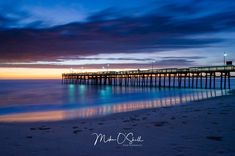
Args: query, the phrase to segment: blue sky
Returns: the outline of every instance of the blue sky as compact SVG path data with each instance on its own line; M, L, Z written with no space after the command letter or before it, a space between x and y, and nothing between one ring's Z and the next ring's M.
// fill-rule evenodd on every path
M176 67L189 66L212 65L223 65L223 52L229 53L227 59L235 61L235 1L231 0L152 0L120 0L116 1L112 0L101 0L97 1L91 0L47 0L8 0L10 1L0 0L0 67L14 67L65 68L70 67L79 68L85 66L88 68L100 68L105 65L110 64L110 68L149 68L153 63L155 67Z

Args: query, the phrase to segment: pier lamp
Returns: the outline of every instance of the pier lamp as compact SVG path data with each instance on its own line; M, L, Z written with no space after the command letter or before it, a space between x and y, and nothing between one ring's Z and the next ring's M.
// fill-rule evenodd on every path
M84 67L81 67L81 72L83 72Z
M226 65L226 60L227 54L228 53L224 52L224 65Z

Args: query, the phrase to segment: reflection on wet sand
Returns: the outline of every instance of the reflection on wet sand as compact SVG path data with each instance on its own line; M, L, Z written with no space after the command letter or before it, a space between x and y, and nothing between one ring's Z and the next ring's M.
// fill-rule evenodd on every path
M178 105L184 103L205 99L212 98L212 97L221 96L226 94L226 91L222 90L205 90L203 91L195 92L191 94L187 95L183 95L171 97L162 98L154 100L154 99L142 101L134 102L128 102L124 103L124 102L116 104L107 104L99 106L94 106L83 108L79 108L67 110L51 111L34 112L26 113L21 113L8 115L4 115L0 116L0 122L24 122L47 121L57 121L78 118L84 118L97 117L109 114L124 112L132 111L137 110L155 108L162 107L166 107Z

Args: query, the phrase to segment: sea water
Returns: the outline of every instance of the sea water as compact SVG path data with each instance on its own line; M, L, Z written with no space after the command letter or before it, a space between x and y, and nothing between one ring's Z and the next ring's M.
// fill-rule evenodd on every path
M147 87L137 87L105 86L87 85L61 84L61 80L0 80L0 121L9 122L15 122L20 121L24 122L31 121L51 121L64 120L76 118L82 118L97 117L115 113L131 111L143 109L172 106L198 100L211 98L213 97L226 95L228 91L219 89L209 89L169 88ZM231 82L232 88L235 88L234 78Z

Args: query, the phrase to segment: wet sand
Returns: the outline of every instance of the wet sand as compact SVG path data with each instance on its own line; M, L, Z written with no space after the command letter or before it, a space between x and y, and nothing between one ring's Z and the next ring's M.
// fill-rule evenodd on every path
M181 156L196 156L201 155L205 156L214 155L235 155L235 151L234 147L235 143L235 95L219 97L206 100L193 102L178 106L145 110L108 115L100 118L88 119L79 119L67 121L53 122L19 123L0 123L0 155L6 156L21 155L64 155L68 156L109 155L115 155L119 156L128 155L143 156L141 155L156 156L170 156L174 155ZM104 134L108 137L116 138L119 133L125 133L123 134L133 133L134 137L141 136L142 142L135 141L131 147L127 141L123 144L119 144L115 141L106 142L98 142L94 147L94 142L96 137L91 133Z

